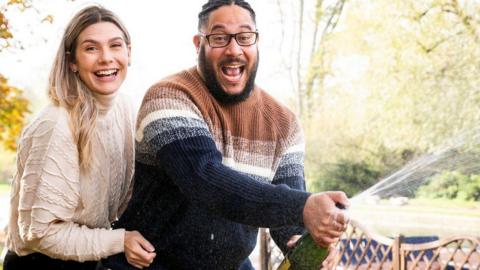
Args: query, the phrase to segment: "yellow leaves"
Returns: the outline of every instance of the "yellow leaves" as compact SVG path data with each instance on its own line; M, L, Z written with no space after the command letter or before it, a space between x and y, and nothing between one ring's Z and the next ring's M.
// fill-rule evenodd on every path
M23 11L24 10L30 7L30 1L26 0L8 0L10 1L6 4L9 5L19 5L21 10Z
M41 22L43 23L47 22L51 24L53 23L53 16L51 15L46 16L45 18L43 18Z
M9 0L8 5L19 4L23 4L26 2L23 0Z
M25 122L25 116L30 112L28 108L29 104L28 100L23 97L23 91L20 89L8 84L8 80L0 73L0 144L4 146L7 150L16 151L16 141L21 132ZM8 10L12 7L18 8L21 12L33 7L31 0L7 0L0 4L0 52L4 49L9 47L11 43L10 39L15 39L11 31L12 28L7 18ZM52 23L54 18L51 14L41 19L41 23Z
M8 39L13 37L11 33L8 28L8 22L6 18L2 12L0 12L0 38L3 39Z
M30 112L28 109L29 101L22 96L23 92L21 89L8 85L8 81L4 76L0 74L0 141L7 150L16 151L16 141L21 132L25 122L25 115Z
M30 1L26 0L9 0L5 6L3 5L0 6L0 39L6 39L13 38L13 36L9 30L8 20L7 19L4 13L8 10L7 6L15 5L19 6L20 10L23 11L30 7L31 7L31 5Z

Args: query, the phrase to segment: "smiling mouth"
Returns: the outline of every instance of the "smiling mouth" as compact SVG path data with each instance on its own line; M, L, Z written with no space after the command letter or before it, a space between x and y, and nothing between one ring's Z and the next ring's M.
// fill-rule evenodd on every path
M222 72L225 77L226 77L228 81L233 82L237 82L241 77L245 69L245 66L241 64L235 64L233 65L225 65L221 67Z
M120 69L107 69L105 70L101 70L94 72L95 76L99 77L100 78L104 78L113 77L117 75L119 70Z

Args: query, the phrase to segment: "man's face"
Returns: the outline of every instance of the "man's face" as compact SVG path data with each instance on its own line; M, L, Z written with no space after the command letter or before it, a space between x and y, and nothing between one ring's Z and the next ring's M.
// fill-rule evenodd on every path
M229 103L243 100L247 98L253 88L256 72L258 65L258 48L256 44L248 46L240 46L233 37L227 46L219 48L212 48L204 37L195 36L194 41L199 55L198 68L206 82L207 86L212 93L219 101ZM211 13L207 25L201 30L205 35L214 34L233 34L241 32L254 32L256 28L248 10L236 5L227 5L219 8Z

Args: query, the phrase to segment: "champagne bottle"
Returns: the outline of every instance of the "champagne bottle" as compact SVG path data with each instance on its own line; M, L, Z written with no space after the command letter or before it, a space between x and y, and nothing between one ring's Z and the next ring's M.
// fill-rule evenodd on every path
M326 258L328 254L328 248L318 246L313 240L309 233L306 233L301 236L294 248L289 251L280 265L276 270L316 270L320 269L321 264Z
M321 265L328 255L328 247L322 247L317 245L314 241L310 234L306 231L296 243L294 247L287 253L284 259L276 270L316 270L320 269ZM341 209L345 209L346 208L342 205L337 202L336 206Z

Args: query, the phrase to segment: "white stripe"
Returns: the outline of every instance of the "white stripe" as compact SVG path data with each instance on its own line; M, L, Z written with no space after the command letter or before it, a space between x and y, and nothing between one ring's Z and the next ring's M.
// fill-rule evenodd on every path
M287 149L286 154L291 153L300 152L304 152L305 150L304 151L305 147L305 144L303 143L301 144L294 145Z
M140 142L143 138L143 132L145 128L146 127L151 123L157 120L166 118L179 117L192 118L202 120L198 115L190 111L184 110L175 110L170 109L166 110L160 110L149 113L146 117L143 118L136 133L136 140Z
M236 163L234 159L230 158L226 158L224 157L222 161L223 164L237 171L241 172L255 175L270 179L272 179L274 174L270 169L254 166L242 163Z

